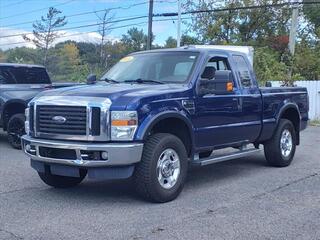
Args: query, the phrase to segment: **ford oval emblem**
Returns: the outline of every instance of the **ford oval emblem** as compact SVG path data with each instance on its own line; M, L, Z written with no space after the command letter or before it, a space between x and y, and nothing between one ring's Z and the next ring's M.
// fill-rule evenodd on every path
M55 123L62 124L66 122L67 120L65 117L61 116L54 116L52 119Z

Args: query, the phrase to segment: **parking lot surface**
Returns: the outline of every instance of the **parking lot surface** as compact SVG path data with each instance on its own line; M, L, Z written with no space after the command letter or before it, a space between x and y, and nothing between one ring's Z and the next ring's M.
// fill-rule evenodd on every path
M37 174L29 165L29 161L21 151L12 149L7 143L4 134L0 132L0 239L96 239L201 239L320 239L320 127L310 127L302 133L301 144L298 148L293 163L288 168L275 168L267 166L262 152L251 157L238 159L205 167L189 170L187 183L181 195L175 201L164 204L152 204L144 201L136 196L130 181L111 181L97 182L87 179L78 187L71 189L53 189L42 183Z

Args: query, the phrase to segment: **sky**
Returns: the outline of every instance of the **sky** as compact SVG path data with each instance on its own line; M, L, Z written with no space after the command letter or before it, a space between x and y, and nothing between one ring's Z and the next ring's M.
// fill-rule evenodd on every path
M55 0L0 0L0 48L4 50L10 48L22 46L32 47L32 44L25 42L21 36L1 38L1 36L12 35L32 32L32 22L38 20L47 13L49 7L52 6L63 12L62 15L67 16L68 23L62 28L70 28L93 24L95 24L99 21L97 15L101 16L104 9L117 8L110 11L110 16L113 15L113 21L129 17L144 16L148 16L149 0ZM177 32L177 27L175 17L154 18L153 27L153 33L156 37L154 43L162 45L169 36L176 38ZM81 41L98 42L100 37L97 31L98 26L85 27L73 29L63 30L64 37L58 39L57 41L63 41L70 40ZM131 28L136 27L147 33L147 17L135 20L119 22L112 25L113 30L108 35L109 40L117 40ZM154 13L177 12L178 6L177 0L154 0ZM182 25L182 32L186 27ZM87 14L81 14L86 12L92 12Z

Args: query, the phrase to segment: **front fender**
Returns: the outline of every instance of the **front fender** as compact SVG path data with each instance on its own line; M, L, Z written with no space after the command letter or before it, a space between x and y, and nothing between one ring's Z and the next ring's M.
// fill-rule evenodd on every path
M145 139L152 128L160 121L167 118L176 118L180 119L185 122L189 129L190 135L192 139L191 140L193 143L193 126L187 113L183 111L165 110L167 111L150 113L139 126L139 127L136 134L136 140L141 141L145 140Z

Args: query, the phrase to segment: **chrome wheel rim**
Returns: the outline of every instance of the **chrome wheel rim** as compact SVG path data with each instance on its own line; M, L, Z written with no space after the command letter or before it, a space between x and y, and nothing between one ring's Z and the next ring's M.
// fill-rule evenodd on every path
M161 153L157 163L157 171L158 181L161 186L166 189L170 189L175 185L178 180L180 173L180 160L178 155L176 151L170 148L166 149Z
M291 153L293 144L292 143L292 137L291 133L288 129L284 129L281 135L280 144L281 153L284 157L288 157Z

